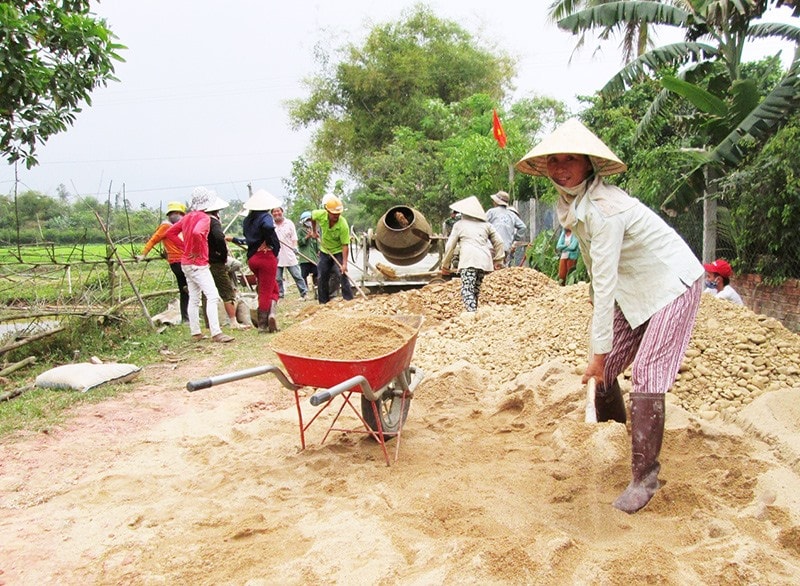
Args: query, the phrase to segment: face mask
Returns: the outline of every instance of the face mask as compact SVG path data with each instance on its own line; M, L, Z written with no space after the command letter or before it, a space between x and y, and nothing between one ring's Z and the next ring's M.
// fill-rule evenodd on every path
M174 213L170 213L167 217L170 222L174 224L175 223L181 219L182 215L176 212L172 212Z
M584 194L586 190L588 182L588 179L575 186L571 187L558 186L558 188L567 194L573 197L576 197Z
M705 284L707 288L714 289L716 289L716 282L712 280L706 280Z

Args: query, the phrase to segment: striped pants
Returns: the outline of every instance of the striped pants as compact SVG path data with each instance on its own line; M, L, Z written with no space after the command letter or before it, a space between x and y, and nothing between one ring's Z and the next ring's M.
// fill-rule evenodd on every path
M610 383L632 363L632 392L663 394L667 392L674 382L690 339L700 301L703 283L702 276L680 296L653 315L648 321L633 330L618 307L615 308L613 342L612 350L606 357L604 373L604 380Z

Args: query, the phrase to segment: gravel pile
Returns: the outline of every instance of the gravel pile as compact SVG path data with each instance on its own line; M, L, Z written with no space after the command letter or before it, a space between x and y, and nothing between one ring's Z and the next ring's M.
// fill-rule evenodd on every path
M510 268L492 273L484 280L477 313L463 313L459 280L431 284L421 289L360 299L350 304L355 311L368 311L375 314L415 313L425 316L425 324L417 342L413 363L434 372L463 359L489 372L498 386L551 360L559 359L574 366L578 374L586 365L589 321L592 313L586 284L561 287L537 271L523 268ZM800 387L800 336L789 331L777 320L753 313L748 309L704 294L693 336L678 378L671 392L682 407L706 417L713 417L722 412L737 411L764 392Z

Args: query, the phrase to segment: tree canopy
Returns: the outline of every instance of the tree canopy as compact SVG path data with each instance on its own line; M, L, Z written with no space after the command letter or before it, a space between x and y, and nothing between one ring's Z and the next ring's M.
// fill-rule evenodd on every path
M612 95L630 87L649 74L658 75L662 88L639 123L637 138L645 135L668 120L680 119L689 129L684 135L690 139L683 152L692 166L662 204L673 212L683 210L693 201L703 196L705 188L705 169L710 165L722 172L737 164L744 155L743 149L754 140L762 141L772 135L800 105L800 53L795 53L794 61L783 77L766 96L761 95L753 79L744 76L742 54L745 44L756 39L770 37L787 40L797 45L800 40L800 28L792 24L767 23L759 21L768 8L791 3L780 0L688 0L672 3L659 3L641 0L602 3L579 10L559 21L559 26L576 34L595 29L607 30L619 26L644 23L676 27L684 32L684 41L654 48L631 61L609 80L601 91L602 95ZM664 73L673 68L674 74Z
M315 149L325 158L359 176L364 173L369 153L383 149L394 140L396 129L402 127L424 132L422 125L427 116L430 100L437 100L446 105L458 102L476 93L487 94L496 104L502 99L514 73L514 61L508 56L479 44L476 38L454 22L441 19L425 7L417 6L400 21L376 26L369 33L362 46L350 44L342 49L343 59L335 65L328 66L330 55L320 57L321 73L306 82L310 91L308 98L290 103L290 116L297 127L319 125L313 140Z
M369 31L362 45L347 44L340 52L342 61L333 64L328 54L319 57L321 73L308 82L310 96L290 104L290 114L296 126L316 126L311 157L293 170L292 186L302 185L305 165L329 162L336 171L347 173L357 186L347 197L350 222L373 223L390 206L400 204L416 207L435 223L447 216L449 203L474 194L490 206L489 194L502 189L523 200L541 193L537 178L513 174L513 163L523 156L542 129L567 117L566 107L560 101L534 95L503 107L515 70L515 63L507 54L483 43L456 23L437 18L429 9L417 5L397 22L377 25ZM508 138L506 148L500 148L492 135L492 112L497 110ZM300 201L312 194L294 193Z
M0 152L12 163L23 159L28 169L36 164L36 146L74 123L82 103L91 104L91 90L114 79L114 61L121 61L118 51L125 47L115 42L116 38L105 22L91 14L89 0L56 1L52 0L24 1L15 0L10 2L0 2Z

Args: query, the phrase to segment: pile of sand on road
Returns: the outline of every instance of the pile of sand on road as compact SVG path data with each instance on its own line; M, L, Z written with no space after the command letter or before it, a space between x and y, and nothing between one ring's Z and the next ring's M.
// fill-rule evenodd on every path
M303 310L315 319L351 312L376 316L417 313L425 317L412 363L426 373L414 396L395 464L387 468L379 445L360 434L334 432L319 446L332 414L325 411L307 431L308 449L299 452L298 421L292 394L271 379L251 379L189 395L174 381L196 378L196 364L165 375L157 367L145 372L136 394L83 409L66 429L0 446L0 527L6 537L0 567L9 583L189 584L244 583L483 584L791 584L800 577L800 458L798 358L800 338L773 321L704 297L695 334L676 389L668 397L667 428L661 461L663 486L644 510L630 517L609 505L630 480L628 429L619 423L585 424L579 371L585 362L589 306L586 285L559 288L534 271L510 268L487 277L477 314L462 314L457 281L415 291ZM357 426L357 418L346 409L339 421ZM308 417L319 412L303 400L300 405ZM207 356L204 371L215 371Z

